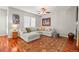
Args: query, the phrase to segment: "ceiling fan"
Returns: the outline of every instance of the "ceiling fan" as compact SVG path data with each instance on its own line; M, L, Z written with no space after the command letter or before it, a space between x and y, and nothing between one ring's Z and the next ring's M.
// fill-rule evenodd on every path
M45 8L41 8L40 12L39 10L38 13L40 15L45 15L50 13L52 12L50 12Z

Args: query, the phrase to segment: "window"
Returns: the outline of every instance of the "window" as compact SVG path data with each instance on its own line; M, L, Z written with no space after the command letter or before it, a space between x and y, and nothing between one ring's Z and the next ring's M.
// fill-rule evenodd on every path
M31 27L35 27L35 23L36 25L35 21L35 17L31 17Z
M35 19L36 21L35 17L25 16L24 17L24 27L35 27Z

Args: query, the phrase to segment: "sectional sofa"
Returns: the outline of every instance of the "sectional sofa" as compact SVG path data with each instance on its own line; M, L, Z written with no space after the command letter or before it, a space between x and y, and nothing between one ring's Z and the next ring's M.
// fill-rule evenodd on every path
M39 39L41 34L42 35L43 35L51 37L53 34L54 30L41 30L43 31L38 30L35 28L36 29L32 28L31 27L32 31L30 32L25 31L27 30L21 30L19 31L20 35L19 36L24 40L27 42L28 42Z
M40 38L40 37L39 33L35 32L31 32L29 33L20 33L20 37L27 42L29 42Z

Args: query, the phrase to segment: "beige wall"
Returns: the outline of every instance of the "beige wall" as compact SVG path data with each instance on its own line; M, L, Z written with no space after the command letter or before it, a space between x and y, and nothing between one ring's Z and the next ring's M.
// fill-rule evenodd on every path
M70 32L73 32L75 35L76 30L75 32L76 26L76 8L74 6L70 7L69 5L68 7L66 6L61 7L63 6L59 7L56 7L56 9L51 11L53 12L49 14L42 17L43 18L51 17L51 26L49 27L54 28L60 33L60 35L64 36L68 36L66 35ZM48 27L47 25L46 27ZM45 27L45 26L44 25L44 27Z
M0 35L7 35L7 25L6 27L7 23L7 11L3 9L0 9Z
M22 10L10 7L8 9L8 36L11 37L12 35L12 23L13 25L12 20L12 15L14 14L18 14L20 17L20 23L18 27L18 29L23 29L24 27L24 20L23 16L26 16L24 15L28 16L32 16L36 18L36 27L38 27L40 23L40 19L41 17L35 14L30 13L28 12L22 11Z

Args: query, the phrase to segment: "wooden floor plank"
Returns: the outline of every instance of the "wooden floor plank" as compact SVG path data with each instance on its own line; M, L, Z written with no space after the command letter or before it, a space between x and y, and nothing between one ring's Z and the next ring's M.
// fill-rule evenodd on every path
M73 41L67 41L67 38L63 37L58 38L54 38L45 36L42 36L38 39L34 41L28 43L22 39L21 38L13 39L12 38L8 39L7 36L0 36L0 52L65 52L63 51L68 52L77 52L78 50L76 48L76 41L75 40Z
M6 36L0 36L0 52L8 52L8 37Z
M68 52L69 50L69 52L73 51L71 52L76 52L77 50L75 48L75 43L74 42L70 43L71 42L67 41L67 38L63 37L58 38L54 38L50 37L52 38L45 36L41 36L41 38L39 38L39 39L28 43L22 39L20 38L14 39L10 39L9 41L9 45L10 51L11 51L15 52L13 51L18 52L65 52L63 51ZM65 49L67 48L70 50Z

